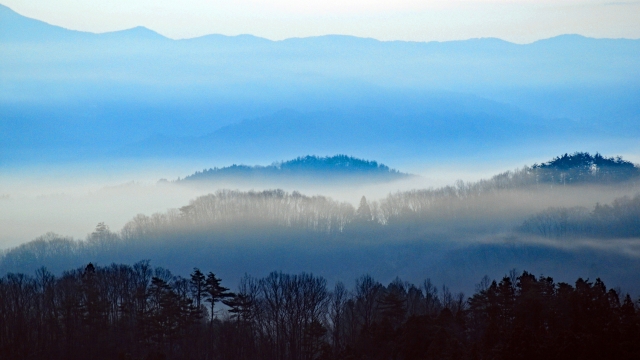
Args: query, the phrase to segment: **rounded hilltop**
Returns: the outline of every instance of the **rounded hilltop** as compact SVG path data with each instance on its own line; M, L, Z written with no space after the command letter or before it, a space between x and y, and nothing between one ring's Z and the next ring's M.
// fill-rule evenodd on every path
M315 177L332 178L337 180L351 178L362 178L362 180L393 180L412 176L409 174L400 172L376 161L366 160L340 154L333 156L323 156L309 155L282 162L275 162L267 166L256 165L252 166L234 164L228 167L204 169L186 177L182 181L210 181L234 178L240 179L263 178L303 178L311 176Z

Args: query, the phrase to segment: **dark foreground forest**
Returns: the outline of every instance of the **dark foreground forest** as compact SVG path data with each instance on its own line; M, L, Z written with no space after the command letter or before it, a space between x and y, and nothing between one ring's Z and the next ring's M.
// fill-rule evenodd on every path
M0 359L376 359L640 359L640 303L614 289L608 289L599 278L594 281L579 279L573 284L554 282L553 278L512 271L500 280L481 279L471 298L434 285L428 279L418 286L397 279L385 286L368 275L359 276L351 290L338 282L331 290L324 278L305 273L296 275L274 272L263 278L244 277L233 293L217 275L195 269L188 278L173 275L167 269L151 267L149 261L141 261L132 266L114 264L103 268L90 264L57 277L42 268L33 276L9 273L0 279Z

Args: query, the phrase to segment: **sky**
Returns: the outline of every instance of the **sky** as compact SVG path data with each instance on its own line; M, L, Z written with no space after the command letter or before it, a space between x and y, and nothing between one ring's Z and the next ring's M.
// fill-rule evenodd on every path
M488 37L495 37L517 43L526 43L563 34L577 34L598 38L640 38L640 1L630 0L613 1L609 0L420 0L324 0L320 1L286 0L112 0L95 1L77 0L0 0L2 4L23 15L71 29L98 33L125 29L137 26L144 26L170 38L190 38L214 33L227 35L250 34L274 40L332 34L340 34L374 38L380 40L441 41Z

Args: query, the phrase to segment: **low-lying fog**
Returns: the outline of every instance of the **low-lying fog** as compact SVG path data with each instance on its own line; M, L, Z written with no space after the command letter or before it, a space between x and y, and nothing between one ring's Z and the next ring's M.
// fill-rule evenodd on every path
M132 263L144 258L184 276L195 266L212 270L233 284L245 273L261 276L273 270L316 273L332 281L347 281L367 272L385 282L399 276L404 280L418 282L428 277L462 291L472 291L474 284L485 274L496 279L512 268L555 276L560 281L573 281L576 277L602 278L608 283L634 293L640 293L635 275L640 269L640 243L637 220L640 213L640 182L569 185L518 183L538 173L504 171L521 169L526 162L488 166L416 165L398 170L418 175L390 182L330 181L325 177L300 182L271 178L270 183L174 181L211 165L175 162L178 165L126 163L108 164L98 169L41 169L22 174L4 175L0 211L0 248L6 249L0 260L0 272L15 271L30 273L44 265L56 273L94 261L102 265L114 262ZM261 191L280 188L285 192ZM97 227L100 222L109 229Z
M427 167L415 166L420 176L391 183L357 185L330 184L320 181L316 183L255 185L251 184L223 183L191 185L175 184L174 180L215 165L181 161L168 165L164 163L137 164L120 162L89 169L84 166L45 167L1 174L2 186L0 193L0 249L13 247L50 232L82 239L91 232L99 222L103 222L116 231L138 214L151 214L185 206L193 199L220 189L259 190L279 188L289 192L296 190L307 195L319 194L350 203L356 206L363 195L372 200L377 200L392 192L450 185L459 179L474 180L493 175L492 169L457 170L450 166ZM170 182L158 182L162 178Z
M410 170L398 169L418 176L389 182L371 183L339 183L318 179L314 181L275 181L265 184L222 181L192 184L174 182L203 168L203 163L183 162L111 163L92 170L82 166L48 167L44 166L36 171L24 169L3 174L0 198L0 249L11 248L49 232L83 240L100 222L108 225L112 231L118 231L137 214L151 215L184 206L197 197L225 189L245 191L279 189L289 192L297 191L307 196L322 195L357 207L363 195L369 201L380 201L390 194L418 189L435 189L447 186L454 186L460 181L467 183L489 178L496 174L521 167L521 163L475 164L444 164L407 166ZM597 203L610 203L613 199L626 195L634 195L638 188L595 187L557 188L553 191L527 192L512 191L497 198L486 197L481 200L487 204L475 207L483 209L482 213L468 215L475 221L484 219L496 223L511 223L548 207L570 207L577 206L592 207Z

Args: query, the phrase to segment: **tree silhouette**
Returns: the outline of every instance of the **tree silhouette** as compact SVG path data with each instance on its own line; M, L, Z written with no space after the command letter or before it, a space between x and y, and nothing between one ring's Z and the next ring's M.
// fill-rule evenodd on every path
M205 275L197 268L194 269L190 276L190 283L189 283L192 296L194 300L197 311L200 312L202 303L202 300L206 298L209 294L207 291L207 283Z
M605 358L636 359L640 356L640 313L633 299L605 286L602 280L577 279L574 286L564 283L555 283L551 277L536 277L526 271L518 274L513 271L498 282L485 278L466 302L457 294L446 300L447 287L443 286L438 313L433 315L424 302L425 295L433 286L422 289L396 279L385 287L366 275L358 278L352 294L340 284L329 294L325 279L304 273L295 275L274 272L263 278L243 277L237 295L232 296L212 272L205 277L206 286L217 290L208 295L229 307L228 316L206 321L197 321L194 292L190 281L161 268L151 271L147 260L132 266L114 264L105 268L90 264L57 277L41 268L34 277L20 274L7 274L0 278L0 354L3 360L31 359L74 360L141 359L302 360L349 359L559 359L577 357L581 359L601 359ZM408 300L412 295L416 306L410 312ZM202 278L194 268L195 279ZM146 288L144 297L138 293Z
M221 279L217 278L211 271L207 275L205 282L206 285L205 290L207 294L207 297L205 301L210 303L210 320L212 325L215 315L214 308L215 304L226 299L231 298L235 295L231 291L230 293L228 288L221 286Z

